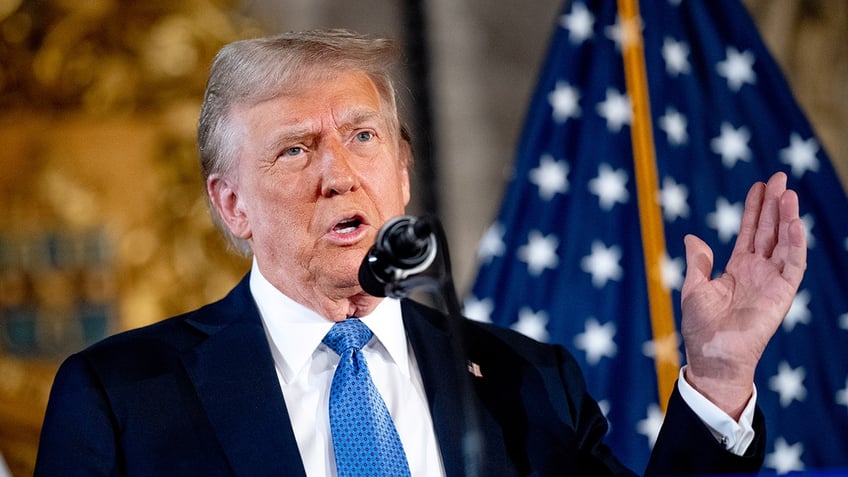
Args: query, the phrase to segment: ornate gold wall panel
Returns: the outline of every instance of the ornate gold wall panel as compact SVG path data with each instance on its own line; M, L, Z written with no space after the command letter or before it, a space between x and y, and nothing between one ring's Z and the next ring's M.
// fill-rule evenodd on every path
M245 271L248 263L229 254L207 215L197 160L194 132L209 61L223 43L255 33L250 23L230 13L230 2L208 0L166 1L63 0L31 2L0 0L0 269L0 451L14 475L31 475L43 413L55 369L64 356L111 333L153 322L220 297Z

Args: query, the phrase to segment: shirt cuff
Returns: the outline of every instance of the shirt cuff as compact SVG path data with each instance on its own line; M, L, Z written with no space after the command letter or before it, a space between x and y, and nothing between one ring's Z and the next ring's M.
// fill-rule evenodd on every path
M727 414L692 387L685 379L684 374L685 365L679 372L678 387L681 396L686 403L708 428L717 440L730 452L739 456L744 455L747 449L754 439L755 433L753 426L757 394L756 386L754 385L752 396L743 411L738 422Z

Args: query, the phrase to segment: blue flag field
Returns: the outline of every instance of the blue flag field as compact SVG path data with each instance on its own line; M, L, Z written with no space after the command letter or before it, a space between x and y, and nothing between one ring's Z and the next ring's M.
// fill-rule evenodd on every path
M680 289L685 271L683 238L688 232L703 238L714 249L717 274L727 261L737 233L746 193L754 181L764 181L776 171L786 171L790 187L798 192L809 244L808 269L790 312L765 351L756 376L758 402L766 415L768 436L764 474L848 467L848 199L844 188L745 8L736 0L656 0L639 2L641 22L627 24L614 0L577 0L566 3L555 23L551 44L530 104L511 177L498 214L480 243L478 276L464 305L467 316L514 328L537 339L566 346L580 362L592 396L599 401L611 425L607 441L619 458L636 471L643 470L662 419L663 405L655 357L685 365L680 338ZM665 239L659 262L664 290L670 298L670 335L655 338L643 239L634 140L634 91L626 79L624 45L628 28L640 34L653 144L650 166L655 170L655 190L648 191L658 207L657 221Z

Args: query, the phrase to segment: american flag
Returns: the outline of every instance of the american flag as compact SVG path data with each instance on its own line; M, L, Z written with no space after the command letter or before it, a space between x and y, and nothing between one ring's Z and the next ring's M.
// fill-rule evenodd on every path
M683 235L694 232L714 248L717 272L727 262L739 225L745 195L750 185L782 169L789 177L789 186L798 192L809 243L808 269L792 308L766 350L757 372L758 402L766 415L768 435L764 473L774 473L848 466L848 200L844 188L745 8L735 0L654 0L642 2L637 32L641 33L655 155L655 189L651 190L661 212L657 221L664 234L665 252L660 262L663 289L670 295L673 329L679 330L681 286L684 274ZM498 216L479 243L479 273L464 307L469 317L511 327L540 340L565 345L581 363L589 388L612 424L606 441L623 462L638 472L644 469L663 416L654 359L663 348L682 358L680 339L653 340L633 149L634 100L626 85L622 49L627 27L614 0L568 1L557 21L549 51L532 98L513 170Z

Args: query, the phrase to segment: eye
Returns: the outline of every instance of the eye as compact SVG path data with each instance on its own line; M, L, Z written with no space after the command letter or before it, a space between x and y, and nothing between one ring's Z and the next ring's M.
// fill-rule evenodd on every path
M283 151L282 155L288 157L294 157L299 155L303 153L304 152L302 147L298 146L294 146L286 149Z
M360 131L355 136L357 141L362 142L367 142L374 138L374 133L370 131Z

